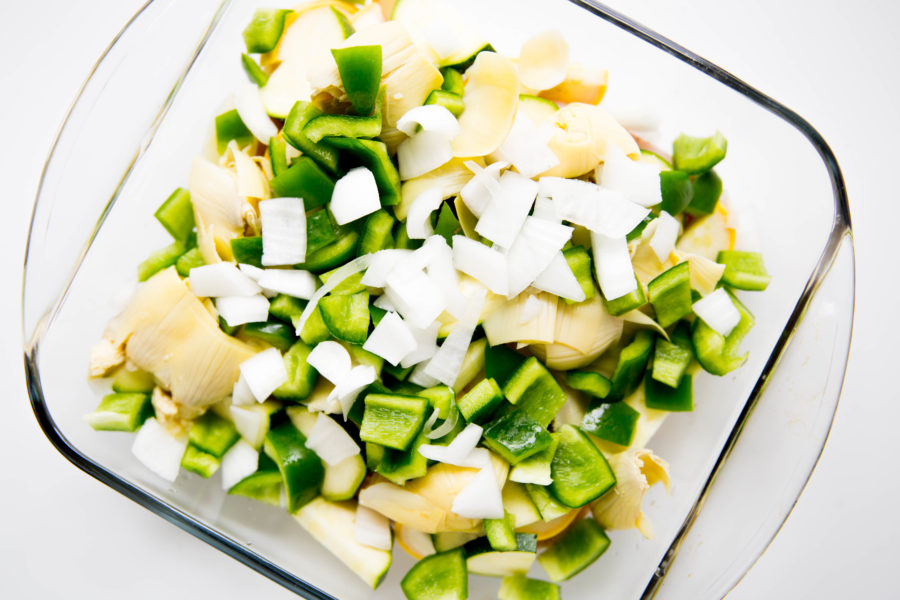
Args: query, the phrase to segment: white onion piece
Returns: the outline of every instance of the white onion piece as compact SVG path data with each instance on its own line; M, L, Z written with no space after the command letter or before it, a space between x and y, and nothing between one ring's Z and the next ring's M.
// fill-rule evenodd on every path
M612 238L592 232L591 237L595 267L599 284L605 298L611 300L621 297L635 290L638 284L633 269L625 237Z
M532 284L535 288L575 302L581 302L586 298L585 293L571 269L562 252L557 252L550 264L535 280Z
M265 291L284 294L298 298L309 299L315 292L317 285L317 277L308 271L291 269L266 269L264 273L260 278L258 283Z
M463 459L468 456L475 449L483 434L483 428L476 424L470 422L453 440L447 447L448 451Z
M724 289L720 288L692 304L694 313L713 329L726 338L740 321L741 317L730 296Z
M539 181L539 194L553 198L557 214L560 218L585 227L608 237L623 237L638 225L650 211L646 208L629 201L619 192L607 189L585 181L555 177L542 177Z
M260 293L261 289L252 279L243 273L232 263L223 262L215 264L199 266L190 270L188 282L193 293L199 297L242 296L253 296Z
M480 217L475 229L478 234L503 247L508 248L512 245L531 209L538 190L538 184L520 174L513 172L506 172L501 177L499 183L500 187L499 194L493 197Z
M401 179L406 180L421 176L443 165L453 158L453 154L450 141L443 133L432 131L423 130L400 143L397 149L397 157L399 165L399 174Z
M406 326L401 317L394 312L387 312L382 318L364 344L363 349L379 356L396 366L404 357L415 350L417 345L413 335Z
M427 245L428 262L426 266L426 273L437 285L442 291L445 301L447 311L456 318L460 318L465 308L465 298L459 290L459 279L457 271L453 264L453 251L442 236L436 235L427 239L423 247Z
M504 512L501 494L493 467L490 463L481 469L454 499L451 508L452 512L464 518L484 519L491 518L504 518Z
M475 292L468 298L465 311L448 336L433 357L427 363L424 372L444 384L452 387L455 383L482 311L487 291L482 289Z
M434 439L438 439L450 433L456 425L459 417L459 410L452 410L446 420L439 426L437 428L426 434L426 438L434 440Z
M262 234L263 251L261 261L264 266L270 266L291 265L301 263L305 260L307 243L306 236L306 219L303 200L298 198L273 198L259 202L259 209Z
M455 54L466 51L461 41L455 32L445 23L438 19L434 19L425 27L424 31L425 41L437 54L440 59L443 60Z
M216 310L230 328L252 322L263 322L267 320L268 316L269 302L261 295L247 297L239 296L218 297L215 302Z
M388 298L405 320L415 327L420 328L426 328L437 318L444 309L446 305L443 294L437 284L420 269L395 268L387 277L384 290Z
M553 259L571 237L574 228L528 216L518 236L506 256L509 283L507 298L514 297L523 291L549 266Z
M350 355L346 349L337 342L329 340L321 342L314 347L307 357L307 363L326 379L336 385L348 375L352 366Z
M237 112L247 129L263 144L268 144L270 138L277 136L278 130L269 117L260 95L260 89L248 81L242 81L235 93L234 100Z
M375 178L371 171L363 166L352 169L335 183L329 208L337 224L342 225L356 220L377 211L381 208L380 198Z
M409 136L414 136L417 132L418 125L424 131L437 133L449 142L459 134L460 128L458 121L448 109L439 105L422 105L408 111L396 122L396 128Z
M425 328L409 328L415 340L416 344L415 349L403 357L401 361L401 368L407 368L416 365L433 357L438 348L437 343L437 337L441 324L437 321Z
M561 223L561 219L557 212L556 205L549 197L537 196L532 214L533 217L557 223Z
M650 247L661 263L665 263L675 246L678 236L680 226L679 221L665 211L661 211L659 216L656 220L657 225L649 244Z
M287 381L288 377L281 353L275 348L268 348L248 359L239 365L240 372L257 401L263 402L281 385Z
M243 439L252 446L257 448L262 445L269 426L269 414L259 408L248 408L232 404L229 408L231 419Z
M328 277L328 281L320 287L309 301L300 316L295 326L296 334L299 335L312 313L316 308L319 300L349 277L363 270L368 266L371 255L367 254L359 257L345 264Z
M495 162L482 169L472 161L466 161L465 165L475 174L460 191L460 195L468 208L476 217L480 217L490 202L493 196L499 195L499 184L500 172L510 164L502 161Z
M346 430L324 413L320 413L307 437L306 446L313 451L327 464L331 466L336 465L345 459L360 453L360 448Z
M506 295L508 288L508 276L505 256L496 250L488 247L481 243L463 236L453 236L453 261L456 268L477 280L494 293L500 295Z
M364 506L357 504L354 526L354 539L361 544L377 549L389 551L392 547L392 537L389 519L380 513Z
M257 471L258 466L259 454L257 450L244 440L239 440L223 455L220 468L222 488L227 491L242 480Z
M477 448L462 454L453 450L448 446L422 444L417 449L420 454L428 459L456 466L472 468L484 468L490 461L490 456L486 450L482 448Z
M439 416L439 409L435 408L432 412L430 416L425 422L422 428L422 432L427 436L432 431L433 427L437 420Z
M529 295L526 300L523 306L520 314L519 323L523 325L528 323L540 314L542 306L540 301L533 295Z
M177 438L172 436L154 417L145 421L135 437L132 447L132 452L139 461L152 472L166 480L172 482L177 478L180 468L181 460L188 443L188 436L184 435Z
M390 300L385 293L381 295L376 297L373 303L373 306L389 312L395 312L398 310L396 308Z
M443 201L443 197L439 188L430 188L416 197L409 209L407 216L406 226L407 234L410 239L425 239L434 234L433 228L430 222L431 213L438 209Z
M259 280L265 272L265 269L260 268L252 265L241 263L237 265L241 272L249 277L254 281L258 283Z
M345 422L360 392L375 381L377 377L375 370L371 365L359 365L352 368L345 378L339 382L328 396L328 401L337 400L340 406Z
M428 364L426 361L418 364L409 376L408 381L424 388L432 387L438 385L440 381L426 373L425 370Z
M621 192L627 200L645 207L650 207L662 202L659 174L660 170L660 165L633 160L614 144L609 144L605 156L600 183L604 188Z
M361 281L362 284L371 287L382 288L385 284L385 279L392 269L402 260L412 254L412 250L400 249L386 249L375 252L372 256L368 267Z
M560 163L559 159L550 148L548 144L555 134L554 128L550 126L540 127L535 124L528 115L521 111L517 113L511 129L506 138L494 155L512 164L521 175L530 178L554 167Z
M239 376L237 380L233 386L231 402L234 405L243 406L255 404L255 399L243 376Z

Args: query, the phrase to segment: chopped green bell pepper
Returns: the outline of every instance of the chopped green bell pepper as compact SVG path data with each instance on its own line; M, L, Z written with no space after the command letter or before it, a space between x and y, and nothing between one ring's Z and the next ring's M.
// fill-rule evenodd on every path
M309 157L301 156L291 164L287 170L276 176L269 182L273 195L277 197L285 197L302 198L304 202L304 209L309 210L325 205L330 202L334 187L334 181Z
M384 143L376 140L371 140L341 137L329 137L323 139L322 143L353 157L355 161L367 167L373 174L378 188L382 206L391 206L399 203L400 197L400 180L398 171L391 158Z
M605 398L609 395L612 384L608 378L599 373L591 371L568 371L566 374L566 384L570 387L585 393L592 397L601 399Z
M765 290L771 279L766 269L760 253L734 250L723 250L718 253L717 262L726 266L722 277L722 282L732 288L746 290L760 291Z
M443 90L461 97L464 93L464 82L461 73L455 69L451 68L443 68L439 70L443 78L443 80L441 89Z
M287 351L293 344L296 340L294 328L283 323L279 322L262 321L264 322L246 323L242 330L242 335L251 338L261 340L282 351Z
M153 415L153 408L150 401L150 395L142 393L115 393L104 396L95 410L83 418L93 429L100 431L120 431L133 432L138 430L143 424L145 420Z
M692 331L692 342L695 355L698 361L705 370L716 375L724 375L742 365L748 357L748 353L738 356L738 348L742 340L755 323L754 318L750 311L730 292L731 299L741 316L739 323L734 327L726 338L711 328L701 319L695 319Z
M287 507L289 512L293 513L318 496L324 476L324 467L318 456L311 450L306 447L306 437L288 421L270 430L266 435L264 443L265 452L276 464L282 476L287 498Z
M201 266L206 264L198 248L192 248L179 257L175 264L176 270L181 277L188 277L191 269Z
M563 254L569 267L572 271L585 294L585 301L594 297L596 290L593 281L593 272L591 256L583 246L574 246L563 250ZM573 303L573 301L567 299L566 303Z
M177 188L162 204L153 215L174 239L187 245L195 226L194 213L189 191L183 188Z
M550 446L552 441L550 433L536 421L520 410L513 410L492 422L483 432L483 443L513 466Z
M254 59L244 52L241 56L241 62L245 72L250 80L261 88L267 84L269 76L259 65Z
M581 426L582 430L604 440L623 446L629 446L633 439L640 413L624 402L596 404L585 414Z
M472 388L458 400L458 408L467 422L474 423L480 423L488 419L496 408L503 401L503 394L494 379L486 378Z
M325 144L314 142L307 137L303 130L305 126L310 120L323 114L321 110L309 101L297 101L293 106L288 116L284 122L282 133L286 141L306 155L331 174L337 174L339 154L336 149Z
M212 412L208 411L194 421L189 431L189 441L195 447L219 459L241 438L235 426L230 420L223 418Z
M674 170L665 170L660 172L661 191L662 201L659 208L674 216L682 212L690 204L694 194L693 185L688 174L686 172Z
M648 373L645 379L645 403L648 408L672 412L688 412L693 410L692 376L688 373L681 378L677 387L671 387L656 380Z
M678 387L693 358L689 341L687 345L670 342L662 338L656 338L651 376L654 380L673 388Z
M337 65L343 86L354 109L358 115L367 116L371 114L378 95L382 72L382 48L379 44L368 46L356 46L330 50Z
M365 409L360 430L360 439L365 442L369 442L402 451L408 449L421 430L425 420L425 414L429 405L427 400L419 397L381 394L368 394L364 400Z
M245 237L233 238L230 242L231 251L237 263L242 264L247 264L262 268L261 258L262 256L262 240L261 236L251 236Z
M273 50L277 45L283 33L286 16L294 11L283 9L257 9L252 19L243 31L243 37L248 53L264 53Z
M611 300L604 299L607 311L610 315L617 316L624 314L645 305L647 300L640 282L635 278L637 284L635 289L627 294Z
M176 240L170 245L155 251L150 254L144 261L139 264L137 269L138 281L143 282L158 272L175 264L180 257L187 251L185 244Z
M447 109L453 116L458 117L461 115L464 109L464 103L462 97L456 94L443 90L432 90L424 103L427 105L438 105Z
M723 187L722 181L714 171L709 171L693 179L693 196L691 202L685 209L685 213L695 216L702 216L712 214L716 207L722 193Z
M640 381L649 358L653 349L654 334L646 330L639 330L631 343L624 347L620 353L612 378L612 385L609 396L610 399L620 399L629 393Z
M603 455L589 438L579 429L571 425L564 425L553 435L559 437L559 443L551 465L551 475L553 480L549 487L555 498L570 508L579 508L597 498L615 485L616 477Z
M230 140L235 140L240 148L255 142L255 138L243 122L240 117L236 109L232 109L221 114L215 118L215 126L217 151L220 155L224 153Z
M676 265L654 278L648 285L648 294L659 324L663 327L667 327L692 312L692 300L690 278L690 263L686 261Z
M720 131L716 131L713 136L705 138L694 137L682 134L676 139L673 145L673 161L675 169L683 171L693 175L700 174L708 171L725 157L727 149L727 141Z

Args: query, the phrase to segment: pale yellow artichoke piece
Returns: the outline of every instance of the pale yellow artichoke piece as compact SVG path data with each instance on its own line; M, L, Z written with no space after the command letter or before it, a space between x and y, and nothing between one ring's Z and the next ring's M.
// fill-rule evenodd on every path
M632 136L609 113L599 106L581 103L571 103L557 111L552 123L557 130L548 145L559 160L559 164L541 174L543 176L576 177L592 171L605 157L608 144L615 144L632 158L640 157L640 150Z
M244 217L248 201L238 193L236 175L231 170L217 165L201 157L196 157L192 162L188 185L194 210L198 234L198 246L204 259L208 263L219 262L220 258L232 260L229 241L244 234Z
M378 512L395 522L428 533L436 533L442 531L476 531L479 524L478 520L462 518L436 505L421 495L405 488L386 481L380 481L362 489L359 495L360 504Z
M454 158L443 165L423 175L403 182L401 186L401 199L399 204L394 207L395 216L401 221L405 221L409 209L413 202L421 193L435 188L440 191L442 198L449 198L458 194L468 181L473 177L473 173L464 164L464 159Z
M691 288L696 290L704 296L714 291L724 272L726 266L701 255L689 253L681 253L675 250L677 262L688 262L690 266L690 278Z
M557 316L559 300L557 296L544 292L534 293L524 292L511 300L491 294L488 298L489 305L485 311L486 315L482 323L487 339L492 346L513 342L534 343L553 343L554 333L558 320ZM530 298L536 298L540 309L534 317L523 322L523 316L526 312L526 304Z
M394 128L398 120L407 112L413 108L423 105L431 91L440 88L443 82L443 77L426 53L417 51L407 60L383 79L385 90L385 101L383 115L383 125L389 128Z
M645 537L652 538L652 529L648 518L643 514L642 503L645 493L656 483L661 482L669 489L670 483L668 463L649 450L644 448L632 448L608 457L608 462L616 477L617 483L613 489L591 504L591 510L596 521L605 529L625 529L638 528Z
M732 248L733 240L729 233L725 216L721 212L717 211L709 215L696 220L688 227L676 244L676 250L683 254L695 254L713 261L717 258L719 251Z
M608 70L595 67L589 67L573 61L569 66L564 80L553 88L541 91L539 95L550 100L567 103L582 103L596 105L603 99L608 83Z
M523 44L517 65L519 78L522 84L531 90L538 91L546 90L561 84L565 80L569 64L569 47L565 39L558 30L550 30L533 35Z
M571 303L561 302L556 316L554 343L565 345L586 355L595 354L594 359L607 348L618 341L621 335L623 326L622 320L609 314L600 294L595 294L591 299L578 303Z
M634 309L620 316L624 322L631 323L643 328L648 328L653 330L668 341L669 339L668 334L662 326L657 323L654 319L639 309Z
M656 230L657 224L655 220L647 225L640 238L629 243L629 250L631 254L633 269L638 280L643 287L645 292L650 281L662 273L675 265L677 260L673 252L662 263L650 246L650 242Z
M516 113L519 85L515 66L508 58L493 52L481 52L466 73L468 78L463 97L465 109L459 118L460 134L451 142L454 155L460 157L477 157L489 155L497 149L505 139L511 128Z

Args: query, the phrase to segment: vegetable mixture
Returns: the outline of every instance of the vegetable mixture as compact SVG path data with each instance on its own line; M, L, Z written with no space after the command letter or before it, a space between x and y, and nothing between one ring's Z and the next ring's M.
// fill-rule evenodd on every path
M402 593L411 600L467 597L468 574L501 577L500 599L560 598L560 585L598 559L611 543L605 530L632 528L653 535L641 502L650 485L670 483L667 463L646 446L669 412L693 410L693 378L730 373L747 359L738 346L754 322L735 290L764 290L770 280L759 253L734 250L735 229L720 201L723 183L713 169L726 155L726 138L678 136L669 154L653 150L602 107L607 71L570 60L568 44L558 32L542 32L525 41L517 58L500 54L443 1L424 0L358 4L322 0L287 10L258 10L243 32L246 52L239 57L248 78L237 86L233 108L215 117L215 155L194 158L186 188L176 189L154 214L174 240L138 266L138 290L90 353L90 376L112 378L112 390L85 419L94 429L135 432L133 454L155 475L174 482L182 469L208 479L218 471L227 492L286 508L307 531L374 589L391 565L393 541L420 561L402 578ZM537 560L544 579L526 577Z

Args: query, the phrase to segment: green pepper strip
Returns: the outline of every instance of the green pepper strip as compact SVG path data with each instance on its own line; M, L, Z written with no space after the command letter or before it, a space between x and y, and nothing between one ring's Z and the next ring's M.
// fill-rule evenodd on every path
M675 141L673 145L673 161L675 169L695 175L708 171L725 157L727 149L727 139L717 130L714 135L706 138L700 138L681 134Z
M277 197L285 197L302 198L304 202L304 209L309 210L322 206L330 202L334 187L334 181L309 157L301 156L285 171L273 178L270 183L273 194Z
M284 123L282 132L287 142L312 159L331 174L337 173L339 155L337 149L322 143L312 142L303 131L306 124L311 120L323 114L321 110L310 102L298 101L293 106Z
M162 204L153 215L174 239L186 244L190 237L195 225L193 208L189 191L183 188L177 188Z
M235 140L240 147L246 146L255 140L254 136L245 125L238 114L236 108L219 115L215 118L215 124L217 152L221 155L226 149L228 144L231 140Z
M386 145L380 141L338 137L323 138L324 143L336 149L345 151L353 156L373 173L378 187L382 206L389 206L398 204L400 199L400 179L398 171L388 153Z
M726 338L711 328L699 318L695 319L692 332L692 341L695 355L702 367L707 371L715 375L724 375L742 365L746 360L749 353L738 356L737 352L741 341L753 326L755 321L750 311L729 292L731 299L742 318Z
M452 113L455 117L459 117L462 113L465 106L461 96L444 90L433 90L426 99L425 105L437 105L442 106Z
M241 62L245 72L252 82L261 88L267 84L269 76L252 57L245 53L241 55Z
M357 114L361 116L367 116L372 113L379 90L382 72L382 48L379 44L369 46L357 46L330 50L337 65L343 86L352 105Z
M243 31L243 37L248 53L262 53L271 51L276 47L283 33L286 16L294 11L283 9L257 9L252 19Z

